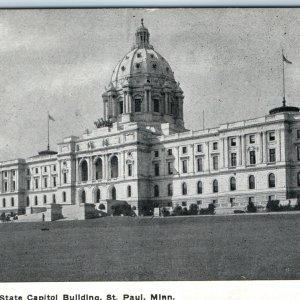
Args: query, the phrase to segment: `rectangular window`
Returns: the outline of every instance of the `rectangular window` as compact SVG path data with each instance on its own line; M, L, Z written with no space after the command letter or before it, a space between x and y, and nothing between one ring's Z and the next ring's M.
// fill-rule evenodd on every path
M203 170L203 159L202 158L198 158L197 161L197 170L198 172L202 172Z
M182 206L185 207L187 206L187 202L183 201L185 202L182 202Z
M123 101L120 101L119 104L119 114L123 114Z
M47 167L45 165L44 170L44 172L47 172Z
M154 157L159 157L159 152L160 151L156 150L154 152Z
M66 184L67 182L67 173L63 173L63 183Z
M168 149L167 154L168 152L168 156L172 156L172 149Z
M30 175L30 169L28 167L27 172L26 170L27 175Z
M300 129L298 129L297 132L297 139L300 139Z
M182 173L187 173L187 160L183 160L182 163Z
M297 160L300 161L300 146L298 146L297 149Z
M8 183L6 181L4 184L4 191L7 192L8 190Z
M234 206L235 198L230 198L229 202L230 202L231 207L233 207Z
M12 171L12 176L15 176L15 170Z
M197 147L197 152L202 152L202 144L198 144Z
M160 171L159 168L159 164L157 163L155 164L154 165L154 172L155 176L159 176L160 174L159 175Z
M212 201L213 204L217 204L218 202L219 201L215 199L213 200Z
M187 147L183 146L185 147L182 147L182 154L186 154L187 152Z
M15 191L16 189L16 182L14 180L12 183L12 191Z
M48 182L47 178L44 178L44 188L47 188L48 186Z
M128 164L128 176L132 176L132 164Z
M56 187L56 177L53 177L53 187Z
M230 141L231 146L236 146L236 138L231 138Z
M38 168L35 168L35 173L38 174Z
M276 153L275 149L269 149L269 162L275 162L276 160Z
M56 169L56 165L53 165L53 170L55 173Z
M197 201L197 205L201 205L202 204L202 200L198 200L200 201Z
M35 179L35 188L38 189L39 185L38 183L38 179Z
M256 164L256 152L254 151L250 151L250 164Z
M173 174L173 166L172 162L168 162L168 174L171 175Z
M218 156L213 156L213 170L218 170Z
M27 190L30 190L30 180L27 180Z
M213 150L217 150L218 148L218 144L219 143L215 142L213 144Z
M255 135L250 135L249 138L249 143L251 144L255 143Z
M11 198L11 206L14 207L14 198Z
M7 171L4 172L4 176L6 179L8 174Z
M237 162L236 159L237 156L236 153L231 153L231 167L236 167Z
M275 132L273 131L274 132L269 132L269 141L275 141Z

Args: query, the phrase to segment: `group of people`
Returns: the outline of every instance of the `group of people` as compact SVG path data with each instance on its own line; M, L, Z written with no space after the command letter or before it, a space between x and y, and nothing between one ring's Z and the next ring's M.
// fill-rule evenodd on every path
M10 221L18 220L18 216L17 214L12 212L7 214L4 213L6 212L3 212L0 217L0 218L3 223L6 222L12 222Z

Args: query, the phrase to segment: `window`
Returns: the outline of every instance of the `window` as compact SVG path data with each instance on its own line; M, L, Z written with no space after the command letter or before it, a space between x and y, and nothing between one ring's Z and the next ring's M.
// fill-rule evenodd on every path
M63 192L63 202L66 202L66 192ZM54 194L54 196L55 196L55 195Z
M249 189L255 189L255 177L252 175L250 175L249 178Z
M249 205L250 203L254 203L254 197L249 197L248 200Z
M38 189L39 188L39 184L38 179L35 179L35 188Z
M158 185L155 185L154 188L154 197L159 197L159 189Z
M139 58L143 55L140 53L141 52L137 53L137 57Z
M230 145L232 146L236 146L236 138L231 138L230 141Z
M6 182L4 182L4 191L7 192L8 190L8 183Z
M128 176L132 176L132 164L128 164Z
M113 156L111 160L111 178L117 178L118 176L118 160L117 156Z
M6 199L4 197L2 201L2 206L5 207L6 207Z
M197 203L197 205L202 205L202 200L198 200Z
M123 114L123 101L119 101L118 105L119 103L119 109L118 113L121 114Z
M198 181L197 186L197 192L198 194L202 194L203 190L202 181Z
M56 177L53 177L53 187L56 187Z
M96 203L99 203L101 198L101 193L99 188L97 188L96 193Z
M159 175L160 172L159 167L159 163L155 163L154 166L154 174L155 176L159 176L160 174Z
M16 189L16 182L14 180L12 183L12 191L15 191Z
M274 188L275 186L275 175L272 173L270 173L268 178L268 182L269 188Z
M300 146L298 146L297 149L297 160L300 161Z
M167 150L167 152L168 156L172 156L172 149L171 148Z
M187 173L187 160L182 160L182 173Z
M56 201L56 195L54 193L52 196L52 203L54 203L55 205ZM63 193L63 195L64 195L64 194Z
M159 157L159 152L160 151L156 150L154 152L154 157Z
M53 165L53 170L55 173L56 169L56 165Z
M30 175L30 171L29 167L26 171L26 174L29 175Z
M11 201L11 206L14 207L14 198L12 196Z
M275 141L275 132L273 131L274 132L269 132L269 141Z
M183 147L182 148L182 154L186 154L187 152L187 147L185 146Z
M202 144L198 144L197 147L197 152L202 152Z
M298 172L297 175L297 185L300 186L300 172Z
M66 184L67 182L67 173L63 173L63 183ZM83 178L86 179L86 177ZM85 181L86 181L86 180L85 179Z
M44 188L47 188L48 184L48 179L46 178L44 178Z
M37 205L38 205L38 200L37 196L34 196L34 204Z
M213 201L212 199L212 204L217 204L218 202L217 198L216 200L215 198Z
M213 142L213 150L218 150L218 143L217 142Z
M35 173L38 174L38 168L35 168Z
M173 188L172 184L168 184L168 196L172 196L173 194Z
M15 176L15 170L12 171L12 176Z
M8 174L7 171L4 172L4 176L6 179Z
M30 190L30 180L27 180L27 190Z
M256 164L256 153L257 152L253 151L248 152L250 153L250 164Z
M230 198L229 201L232 208L234 206L235 198Z
M26 198L26 205L27 207L30 206L30 200L28 196Z
M159 113L160 109L159 100L158 99L154 99L153 101L154 111L155 112Z
M81 173L81 181L84 182L88 181L88 165L86 160L83 160L81 164L81 169L80 167ZM66 173L64 173L64 183L66 183Z
M173 163L172 162L168 162L168 174L171 175L173 174Z
M300 129L298 129L297 132L297 139L300 139Z
M44 172L47 172L47 167L45 165L44 170Z
M231 177L230 180L230 191L235 191L236 189L236 179L233 177Z
M102 160L101 158L97 158L95 162L95 179L97 180L102 179Z
M43 198L43 203L46 204L47 202L47 196L45 194Z
M182 195L187 195L187 185L184 181L182 184Z
M276 153L275 149L269 149L269 162L275 162L276 160Z
M218 170L218 156L213 156L213 170Z
M236 167L236 153L231 153L231 167Z
M182 204L183 207L186 207L187 206L187 202L185 201L183 201Z
M215 179L213 182L213 193L217 193L218 191L218 181Z
M203 171L203 159L202 158L198 158L197 161L197 171L199 172Z
M131 197L131 186L129 186L131 185L127 186L127 197Z
M255 143L255 135L250 135L249 138L249 143L251 144Z
M135 101L135 112L141 112L142 103L142 99L140 98L136 98Z

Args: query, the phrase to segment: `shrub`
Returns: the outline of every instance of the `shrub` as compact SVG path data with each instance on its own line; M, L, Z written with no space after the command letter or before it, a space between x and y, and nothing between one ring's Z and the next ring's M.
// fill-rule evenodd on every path
M162 211L162 215L165 217L170 216L170 214L169 210L168 210L165 208L163 208Z
M173 211L173 214L177 216L178 216L182 215L183 211L182 212L182 207L178 205L177 204Z
M191 204L189 210L189 214L192 215L197 215L198 213L198 205L196 204Z
M271 212L273 211L277 211L281 210L279 204L279 200L269 200L267 203L267 207L266 205L267 210Z
M141 208L141 214L144 216L151 216L153 215L154 207L154 202L150 200L144 202L142 207Z
M245 211L241 210L234 210L235 215L236 214L245 213Z
M208 208L206 208L204 209L205 208L200 209L200 214L203 215L213 215L215 212L215 205L211 203L211 204L208 205Z
M253 213L257 212L257 208L256 208L254 203L251 201L249 201L247 208L247 212L252 213Z
M114 208L113 215L116 216L124 215L125 216L131 216L132 214L131 206L126 203L122 204L121 204L114 206Z

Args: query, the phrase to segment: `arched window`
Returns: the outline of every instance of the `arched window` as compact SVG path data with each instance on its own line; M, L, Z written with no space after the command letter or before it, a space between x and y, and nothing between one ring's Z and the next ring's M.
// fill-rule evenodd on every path
M135 104L135 112L141 112L142 110L142 99L140 98L136 98L134 102Z
M111 192L112 200L116 200L116 188L114 187L113 186Z
M83 189L81 193L81 203L86 203L86 193L84 189Z
M182 184L182 195L187 195L187 185L184 181Z
M84 160L81 164L81 181L84 182L88 181L88 165L86 160Z
M44 195L43 200L44 204L47 204L47 197L48 196Z
M118 113L119 114L123 114L124 109L123 108L123 102L124 104L123 99L121 99L118 104L119 104Z
M297 175L297 185L300 186L300 172L298 172Z
M218 181L215 179L213 182L213 193L217 193L218 191Z
M97 180L102 179L103 174L102 171L102 160L101 158L97 158L97 160L95 162L95 179Z
M95 198L97 204L98 202L99 204L101 197L101 193L99 188L97 188L96 193L96 200Z
M131 197L131 186L129 186L131 185L127 186L127 197Z
M113 156L111 160L111 178L117 178L118 176L118 160L117 156Z
M249 178L249 189L255 189L255 179L254 175L250 175Z
M66 194L65 190L62 194L63 198L63 202L66 202L67 201L66 196ZM54 194L54 196L55 196L55 195Z
M2 201L2 206L5 207L6 207L6 199L4 197Z
M27 207L30 206L30 200L28 196L26 198L26 205Z
M160 186L156 185L154 187L154 197L159 197L159 187Z
M236 189L236 179L233 177L231 177L230 180L230 189L231 191L235 191Z
M272 173L270 173L268 179L269 188L274 188L275 186L275 175Z
M197 192L198 194L202 194L203 190L202 181L198 181L197 186Z
M153 111L159 113L160 111L160 104L159 99L154 99L153 102Z
M173 194L173 188L172 184L168 184L168 196L172 196Z
M104 204L100 204L99 207L100 210L104 210L105 209L105 205Z

